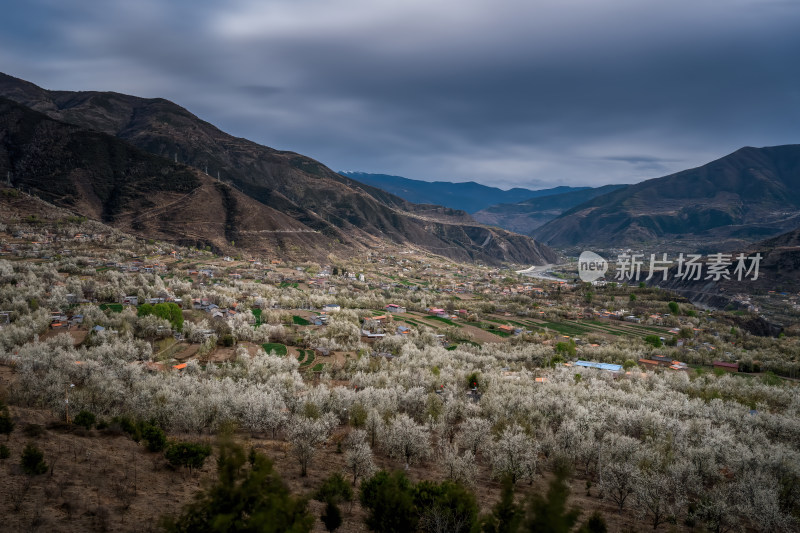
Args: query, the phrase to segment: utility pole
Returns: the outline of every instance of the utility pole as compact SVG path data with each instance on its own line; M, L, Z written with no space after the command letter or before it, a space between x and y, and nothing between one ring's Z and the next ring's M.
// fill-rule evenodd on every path
M70 388L74 387L74 384L65 384L65 415L67 424L71 423L70 422L69 409L69 402L68 393Z

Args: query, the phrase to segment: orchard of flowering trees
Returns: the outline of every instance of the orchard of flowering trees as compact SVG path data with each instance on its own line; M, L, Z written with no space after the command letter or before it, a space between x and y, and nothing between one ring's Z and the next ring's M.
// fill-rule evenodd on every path
M438 346L417 347L411 338L401 346L400 356L389 362L362 357L341 370L357 388L304 382L295 359L262 354L219 365L196 366L183 373L148 373L137 362L149 358L149 347L127 337L110 337L92 347L74 348L70 338L64 334L43 342L32 341L3 352L3 362L13 364L21 380L11 392L13 403L60 411L64 383L75 383L70 406L104 417L124 415L157 423L169 431L208 434L231 420L246 430L288 440L301 473L313 466L314 452L339 425L355 426L345 447L347 470L354 483L374 471L372 455L379 452L395 459L398 466L427 462L437 464L451 480L474 485L476 465L483 464L498 480L505 477L522 484L541 476L556 460L567 461L621 512L635 513L655 527L671 518L725 531L743 524L768 525L771 531L789 531L797 526L796 515L800 501L800 396L793 385L767 385L758 380L708 374L693 378L684 373L636 373L616 380L609 374L584 370L580 381L567 367L547 372L548 381L536 383L528 362L536 359L537 347L489 345L448 351ZM477 404L467 398L466 377L478 369L483 393ZM515 368L513 378L502 368ZM357 421L350 413L365 412Z
M169 432L206 436L233 425L243 432L284 442L301 476L318 466L319 451L341 435L343 473L354 486L376 472L376 456L402 470L420 465L453 482L477 490L489 478L526 486L565 465L612 508L641 520L642 528L672 523L722 532L749 528L767 531L794 531L800 524L800 390L793 382L751 376L717 375L711 372L643 372L636 368L622 375L555 364L556 334L546 331L524 334L501 343L462 343L446 349L432 328L416 327L406 335L389 335L368 346L361 337L359 318L392 302L413 310L455 304L440 293L400 289L345 291L302 290L244 279L211 285L167 276L90 268L85 257L71 257L40 263L0 261L0 310L10 312L10 321L0 329L0 363L12 366L16 374L8 404L43 409L62 416L65 384L70 384L70 410L90 412L103 421L122 416L154 424ZM327 366L314 380L302 372L296 356L281 357L258 350L253 356L241 343L232 359L220 363L191 361L182 371L151 371L155 343L181 328L187 340L212 351L223 334L240 343L291 342L306 347L352 352L343 364ZM137 295L141 301L165 292L182 299L187 312L193 299L204 299L226 307L238 302L244 310L223 321L193 316L171 307L104 311L92 303L80 305L86 329L99 324L108 331L93 333L77 346L70 334L46 335L51 311L69 305L68 296L94 295L98 301L117 302L127 295ZM751 336L730 328L697 341L731 342L732 357L789 375L798 368L797 343ZM710 351L679 352L677 347L654 347L636 337L575 345L576 358L622 363L664 353L693 364L709 364ZM519 316L540 316L535 298L522 296L476 300L474 312L491 312L499 303ZM292 310L318 308L331 302L343 306L323 328L292 328ZM447 327L448 339L471 340L458 326ZM547 308L542 319L556 319L558 308ZM249 308L261 309L259 325ZM469 394L477 375L478 395ZM374 357L371 353L391 354L392 358Z

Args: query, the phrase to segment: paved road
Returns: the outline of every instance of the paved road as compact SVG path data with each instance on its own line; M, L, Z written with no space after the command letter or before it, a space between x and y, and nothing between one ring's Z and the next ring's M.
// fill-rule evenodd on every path
M560 266L561 265L546 264L548 265L537 266L533 266L523 270L515 271L519 274L529 277L553 281L563 281L563 280L554 276L547 274L550 269L554 267Z

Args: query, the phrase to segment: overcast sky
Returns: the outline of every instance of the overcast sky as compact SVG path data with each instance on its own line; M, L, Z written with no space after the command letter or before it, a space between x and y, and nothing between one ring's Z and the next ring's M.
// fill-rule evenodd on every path
M702 164L742 147L800 143L800 0L379 0L5 0L0 18L0 70L53 90L110 90L142 96L167 98L234 135L314 157L334 169L386 173L427 180L474 181L506 188L635 182Z

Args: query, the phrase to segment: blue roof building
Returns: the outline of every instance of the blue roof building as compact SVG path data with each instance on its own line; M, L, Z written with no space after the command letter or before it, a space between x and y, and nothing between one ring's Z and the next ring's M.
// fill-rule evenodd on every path
M573 364L575 366L591 368L606 370L613 372L618 372L622 371L623 367L622 365L606 363L602 363L587 361L580 360Z

